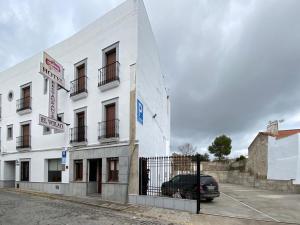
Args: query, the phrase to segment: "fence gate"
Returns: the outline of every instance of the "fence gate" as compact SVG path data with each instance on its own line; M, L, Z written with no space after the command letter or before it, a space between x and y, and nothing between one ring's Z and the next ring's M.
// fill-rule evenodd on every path
M174 204L191 205L190 208L196 202L196 212L200 213L200 159L198 155L192 156L187 156L175 155L177 156L161 157L150 157L146 158L142 157L139 160L139 196L153 196L155 200L161 197L173 199L173 203L171 202L167 203L165 199L166 204Z

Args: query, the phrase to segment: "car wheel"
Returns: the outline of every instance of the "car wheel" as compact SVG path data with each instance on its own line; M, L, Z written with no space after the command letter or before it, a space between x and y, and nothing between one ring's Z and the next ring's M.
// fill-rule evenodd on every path
M206 198L207 203L208 202L212 202L214 198Z

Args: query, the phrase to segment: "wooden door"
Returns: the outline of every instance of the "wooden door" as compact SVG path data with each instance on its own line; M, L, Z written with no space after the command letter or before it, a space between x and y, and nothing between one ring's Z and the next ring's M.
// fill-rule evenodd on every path
M106 138L116 137L115 136L115 104L111 104L106 106Z
M24 107L21 107L25 109L30 108L30 86L26 86L28 87L24 87L22 90L23 100L23 106Z
M23 147L30 147L30 129L29 124L25 124L27 125L22 125L22 141Z
M29 181L29 162L27 161L23 161L25 162L21 162L21 181Z
M77 134L78 142L85 141L85 112L79 112L81 113L77 113Z
M77 77L78 75L77 80L78 78L77 83L77 92L81 92L85 91L85 64L81 65L77 68Z
M98 162L97 165L98 166L97 173L97 189L98 193L101 193L102 191L102 160L100 159L96 161Z
M116 76L116 50L114 49L106 53L106 79L108 82L111 81L115 80Z

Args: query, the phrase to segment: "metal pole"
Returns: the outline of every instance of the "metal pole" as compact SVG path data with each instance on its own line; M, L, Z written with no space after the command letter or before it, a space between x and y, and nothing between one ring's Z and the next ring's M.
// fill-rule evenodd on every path
M200 193L200 156L197 154L196 158L197 162L197 190L196 188L197 192L197 214L201 213L200 212L200 196L201 198Z
M140 156L139 161L139 195L142 195L142 159Z

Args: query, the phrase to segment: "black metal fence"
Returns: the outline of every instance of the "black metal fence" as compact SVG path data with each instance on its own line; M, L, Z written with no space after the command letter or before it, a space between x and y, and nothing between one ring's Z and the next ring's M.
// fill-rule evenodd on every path
M85 92L87 92L87 77L85 76L81 76L83 77L80 77L70 82L70 96L72 96Z
M99 140L103 139L112 138L119 138L119 119L115 119L113 120L109 120L101 122L99 122L99 133L98 138Z
M32 99L30 96L28 96L17 100L16 105L16 110L17 112L28 109L31 109L31 105Z
M70 128L70 143L87 142L87 126L80 126L78 127Z
M30 148L31 146L31 136L29 135L22 135L24 136L20 136L16 138L16 148L19 149L26 148Z
M175 155L177 156L161 157L155 157L143 158L143 157L139 159L139 169L140 173L139 182L139 194L142 195L158 196L176 198L182 198L194 200L197 200L197 212L201 211L200 210L200 159L198 155L193 156L189 156Z
M119 62L114 62L100 69L99 70L98 86L101 86L109 83L115 81L119 81Z

